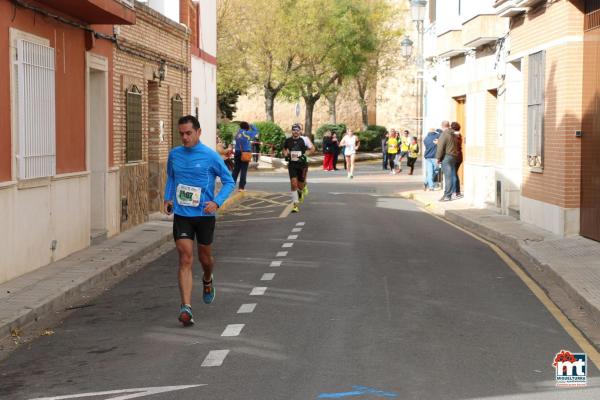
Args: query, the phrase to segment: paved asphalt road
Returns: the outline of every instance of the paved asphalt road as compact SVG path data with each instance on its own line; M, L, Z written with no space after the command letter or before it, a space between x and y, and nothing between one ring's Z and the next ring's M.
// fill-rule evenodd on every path
M178 297L175 251L169 252L92 302L92 306L74 312L49 335L19 349L0 364L0 399L81 398L61 396L114 391L88 399L182 399L245 400L345 398L450 399L600 399L596 369L589 365L590 384L586 390L558 389L554 387L553 355L561 349L580 351L577 345L522 282L486 245L418 209L413 203L391 196L396 190L420 187L420 178L391 177L380 172L377 165L370 164L352 182L337 174L311 171L311 193L299 214L277 219L284 198L271 196L271 212L229 214L220 221L216 236L217 271L215 277L217 296L214 305L204 306L197 295L194 304L196 326L184 329L177 323ZM285 174L253 174L248 188L277 192L288 191ZM129 388L169 387L165 393L121 392ZM207 385L181 389L178 385ZM242 305L251 312L238 313ZM197 268L195 277L198 284L201 278ZM203 366L212 361L220 366Z

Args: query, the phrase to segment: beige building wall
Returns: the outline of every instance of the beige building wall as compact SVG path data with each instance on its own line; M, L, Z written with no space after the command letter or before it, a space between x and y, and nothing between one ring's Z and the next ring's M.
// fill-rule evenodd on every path
M583 46L584 16L579 1L560 0L552 3L544 2L524 15L512 18L511 25L511 59L521 59L523 64L525 105L522 109L522 117L527 127L527 96L528 56L542 50L546 50L543 170L536 170L528 165L527 158L523 156L523 188L521 202L521 217L524 221L532 223L558 234L574 234L579 232L580 223L579 219L581 170L581 149L580 140L574 136L576 131L582 128L583 104ZM527 149L527 134L523 138L523 147Z

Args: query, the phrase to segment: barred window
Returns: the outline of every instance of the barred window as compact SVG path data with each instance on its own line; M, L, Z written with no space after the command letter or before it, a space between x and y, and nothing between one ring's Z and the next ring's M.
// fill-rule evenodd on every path
M182 97L177 93L171 100L172 127L172 147L176 147L182 145L181 139L178 127L178 123L179 119L183 116L183 101Z
M16 108L18 112L18 179L26 179L46 177L55 175L56 169L56 134L55 111L55 52L53 48L40 44L21 39L18 44L16 65L17 69L15 86L17 90L17 103Z
M543 168L544 121L545 83L545 52L543 51L529 55L528 82L528 116L527 125L528 140L527 153L529 166L534 169L539 169Z
M138 161L142 160L142 94L138 87L133 85L126 91L126 161L129 162Z

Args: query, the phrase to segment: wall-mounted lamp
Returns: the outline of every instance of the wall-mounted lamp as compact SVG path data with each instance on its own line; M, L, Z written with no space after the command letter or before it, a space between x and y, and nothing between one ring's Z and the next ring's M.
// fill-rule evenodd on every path
M161 60L160 65L158 71L154 71L153 74L153 79L156 80L158 79L160 88L162 81L164 81L166 77L167 72L167 68L165 60Z

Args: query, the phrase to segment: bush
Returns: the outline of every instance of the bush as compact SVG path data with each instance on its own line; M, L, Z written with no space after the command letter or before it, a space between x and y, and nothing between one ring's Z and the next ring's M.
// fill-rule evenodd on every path
M231 144L235 136L240 128L239 123L231 122L232 123L220 124L218 125L219 131L220 129L219 135L222 140L227 147L230 143Z
M369 152L375 151L381 148L381 140L383 136L378 131L372 130L368 130L366 131L357 132L355 133L360 140L360 146L359 150Z
M270 154L274 152L274 156L281 157L284 143L286 136L282 128L273 122L265 121L263 122L254 122L253 125L255 125L259 132L259 138L262 143L261 153L265 153Z
M315 139L322 139L326 131L331 131L336 133L339 140L343 136L343 132L346 130L347 126L344 124L325 124L318 128L315 134Z
M386 133L387 135L388 131L386 127L377 125L370 125L367 127L367 131L376 131L382 138Z

